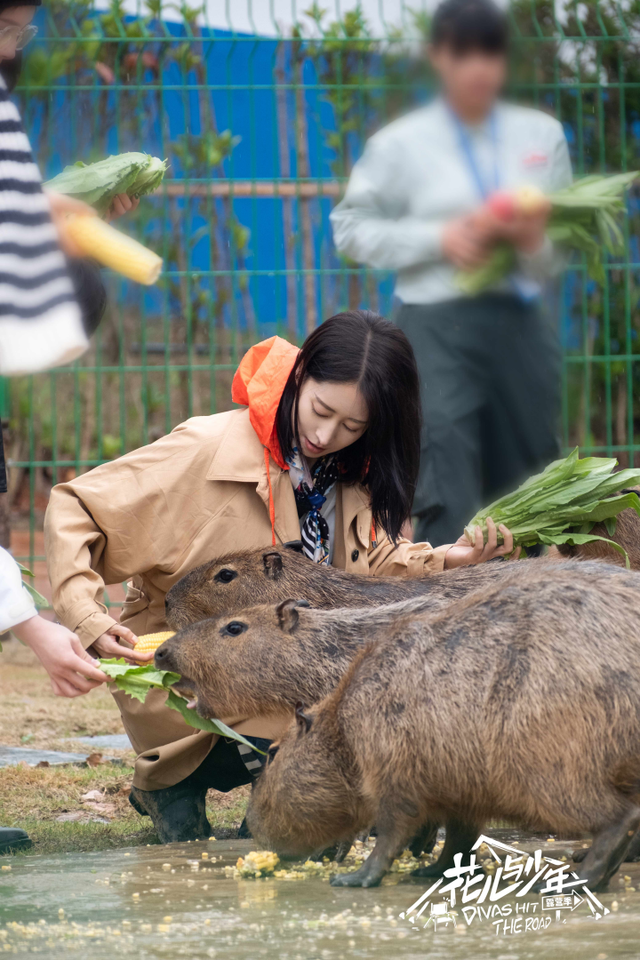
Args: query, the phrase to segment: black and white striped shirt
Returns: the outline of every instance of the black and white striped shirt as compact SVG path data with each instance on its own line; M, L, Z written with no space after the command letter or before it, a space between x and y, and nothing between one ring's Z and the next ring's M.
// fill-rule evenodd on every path
M0 376L31 373L68 363L80 355L87 348L87 339L64 256L59 247L56 230L51 219L48 200L42 190L40 173L33 159L29 141L23 129L17 109L9 97L4 81L0 78Z

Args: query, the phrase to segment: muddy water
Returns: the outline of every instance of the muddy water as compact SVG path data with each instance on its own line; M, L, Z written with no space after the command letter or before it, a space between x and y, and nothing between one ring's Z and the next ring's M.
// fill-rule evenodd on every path
M218 841L114 851L107 853L1 858L0 863L12 869L0 871L0 953L43 956L52 960L75 956L99 960L128 956L133 960L171 960L182 957L225 960L326 960L390 958L444 960L611 960L640 957L640 864L629 864L612 880L611 891L598 897L611 912L597 921L583 904L543 930L498 935L490 920L466 924L458 906L456 926L415 928L399 917L425 889L425 881L410 880L402 872L390 875L379 889L334 889L323 876L311 875L303 879L237 879L224 872L252 848L252 841ZM544 855L558 856L571 848L570 844L546 844L522 843L527 851L542 845Z

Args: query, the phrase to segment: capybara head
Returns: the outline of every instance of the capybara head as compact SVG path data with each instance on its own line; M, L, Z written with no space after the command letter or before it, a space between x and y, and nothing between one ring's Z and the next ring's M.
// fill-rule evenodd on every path
M364 631L357 626L362 616L373 611L323 611L309 608L307 600L287 599L278 604L248 608L224 617L206 619L183 628L157 649L154 660L158 669L171 670L181 675L180 689L188 690L197 697L197 710L203 717L219 717L255 711L256 715L279 715L293 709L297 701L316 702L336 686L356 651L362 646L374 626ZM379 619L385 619L384 608L379 608Z
M348 573L331 565L316 564L299 552L300 543L296 541L279 547L264 548L230 554L204 564L187 574L170 589L166 597L166 615L169 626L176 630L210 617L223 616L261 604L276 604L292 597L305 598L313 608L323 609L379 606L421 596L428 597L432 609L440 608L474 590L503 577L508 573L509 564L488 564L418 577L389 576L385 577Z
M317 565L300 553L301 544L296 540L279 548L274 547L233 553L210 561L196 568L179 580L166 594L165 605L167 622L174 631L204 619L266 603L274 604L294 596L303 596L311 571L317 571Z
M295 709L295 719L280 741L271 745L266 766L255 783L247 813L247 823L255 840L266 849L272 849L284 858L297 859L323 849L333 842L351 838L360 830L370 826L373 814L354 785L359 781L353 769L353 759L340 735L333 711L323 710L319 716L317 707L306 708L301 702Z

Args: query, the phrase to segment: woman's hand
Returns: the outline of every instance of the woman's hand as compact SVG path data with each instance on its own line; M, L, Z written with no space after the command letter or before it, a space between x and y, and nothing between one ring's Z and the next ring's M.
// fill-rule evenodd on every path
M83 648L77 636L62 625L47 620L40 616L35 616L13 627L13 633L23 642L32 649L49 675L53 691L56 695L72 698L86 693L108 680L107 676L99 669L97 663Z
M142 664L153 659L154 652L136 653L132 648L137 641L136 635L128 628L121 624L114 624L111 628L94 641L92 648L101 658L107 659L124 657L129 662Z
M512 559L518 559L522 548L517 547L514 553L513 536L507 527L501 524L499 530L503 537L503 544L498 547L496 525L490 517L486 522L488 535L486 545L484 542L482 530L478 525L475 529L475 544L471 545L464 534L447 552L445 556L445 569L451 569L462 566L482 563L495 558L513 555Z
M125 193L115 195L104 219L108 222L118 218L128 212L134 212L137 208L139 204L139 198L134 198L130 197Z
M51 217L58 234L59 243L64 253L69 257L82 257L83 253L69 236L65 228L65 220L69 215L96 216L96 211L87 204L70 196L45 189L45 193L49 201Z

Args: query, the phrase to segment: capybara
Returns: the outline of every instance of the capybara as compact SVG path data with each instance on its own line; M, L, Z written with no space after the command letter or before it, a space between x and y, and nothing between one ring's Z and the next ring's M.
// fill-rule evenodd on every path
M371 886L379 883L394 856L427 819L467 824L470 842L488 818L506 819L524 827L573 834L590 831L595 838L578 874L593 890L603 890L621 862L640 821L640 584L638 575L605 564L558 564L552 577L544 565L532 565L528 577L516 576L434 614L424 614L415 600L357 614L362 630L368 615L371 636L381 622L388 635L358 654L335 690L312 708L297 707L296 717L255 784L246 818L256 841L284 856L299 857L376 823L378 834L375 849L359 871L334 877L334 884ZM295 632L304 630L306 617L325 618L328 631L338 636L351 616L342 611L301 611ZM232 632L257 631L268 648L274 632L274 622L246 624L238 618Z
M498 561L415 578L366 576L348 573L332 566L314 563L295 549L284 546L234 553L203 564L179 580L167 593L165 606L168 625L175 630L204 619L262 604L276 604L291 597L305 599L314 607L321 608L377 606L419 596L428 597L434 609L444 606L476 589L483 588L508 573L509 562ZM540 560L519 560L518 564L540 563Z
M435 609L467 595L470 590L483 588L508 572L504 561L415 578L381 577L351 574L328 565L318 565L303 556L296 548L300 543L296 541L279 547L262 548L225 555L201 565L179 580L166 595L167 623L175 630L200 620L263 603L275 604L291 597L305 598L317 608L375 606L428 594ZM634 510L626 509L618 515L615 535L610 538L603 523L593 528L593 534L615 540L627 551L632 569L640 569L640 519ZM565 545L555 549L563 557L584 560L599 559L625 566L625 557L602 540L574 547Z

